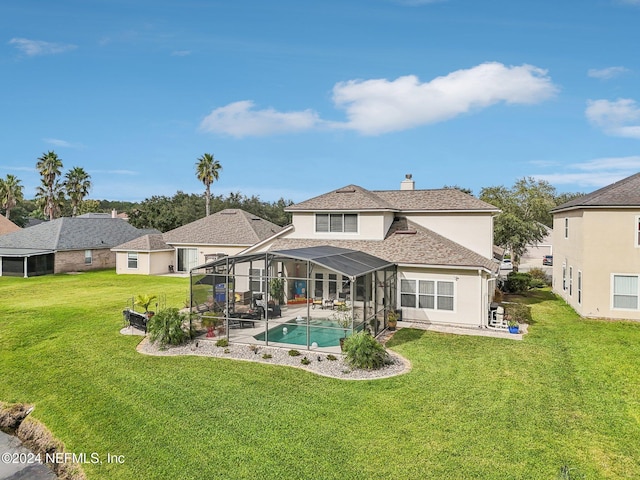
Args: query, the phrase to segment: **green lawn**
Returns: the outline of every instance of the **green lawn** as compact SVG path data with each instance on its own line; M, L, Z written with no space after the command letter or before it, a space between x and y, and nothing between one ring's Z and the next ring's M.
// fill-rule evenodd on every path
M477 337L456 336L404 329L397 332L390 345L414 364L411 373L386 380L351 382L321 377L297 369L200 357L147 357L134 351L139 338L119 336L123 309L130 297L141 292L166 296L166 305L182 307L188 288L187 279L115 275L113 271L91 273L30 278L0 278L0 401L35 403L33 416L45 423L71 452L125 455L125 464L85 465L89 479L312 478L316 479L519 478L640 478L640 324L580 320L570 308L546 291L530 298L535 322L523 342ZM562 467L570 468L570 476L560 477Z

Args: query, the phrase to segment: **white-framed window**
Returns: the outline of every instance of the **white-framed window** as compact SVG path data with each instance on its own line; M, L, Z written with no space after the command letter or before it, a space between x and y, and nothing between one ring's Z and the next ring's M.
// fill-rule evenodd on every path
M335 214L331 214L315 214L315 220L316 232L325 233L329 232L336 233L358 233L358 214L351 214L341 213Z
M569 295L572 296L573 292L573 268L571 265L569 268Z
M250 290L255 293L258 292L264 292L265 269L250 269Z
M567 239L569 238L569 220L570 219L566 218L564 220L564 238Z
M132 269L137 269L138 267L138 252L127 252L127 268Z
M419 308L448 311L454 311L455 295L454 282L450 281L426 280L401 279L400 291L401 299L401 306L411 308Z
M89 265L92 264L92 250L85 250L85 259L84 261L85 265Z
M577 276L577 300L578 304L582 304L582 272L578 269Z
M567 272L567 268L565 263L563 263L562 268L562 288L564 292L567 288L567 280L566 276Z
M639 304L638 300L640 296L639 285L640 284L638 275L620 274L612 274L612 309L637 310L639 309Z
M636 216L635 221L635 245L636 247L640 247L640 216Z

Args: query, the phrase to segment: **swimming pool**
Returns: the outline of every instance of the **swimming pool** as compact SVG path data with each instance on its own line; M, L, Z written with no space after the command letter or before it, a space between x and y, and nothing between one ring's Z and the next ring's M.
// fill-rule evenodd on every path
M330 347L339 345L340 338L345 337L345 330L341 328L336 328L337 324L329 320L321 320L313 319L308 326L310 339L307 343L307 327L306 323L298 323L294 320L268 329L268 342L275 342L299 345L310 346L315 342L320 347ZM256 340L265 341L265 332L253 336Z

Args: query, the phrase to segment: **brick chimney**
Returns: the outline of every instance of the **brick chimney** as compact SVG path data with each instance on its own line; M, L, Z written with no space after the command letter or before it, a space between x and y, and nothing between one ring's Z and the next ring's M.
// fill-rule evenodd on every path
M407 174L406 173L405 178L401 183L400 188L400 190L415 190L415 183L412 179L412 174Z

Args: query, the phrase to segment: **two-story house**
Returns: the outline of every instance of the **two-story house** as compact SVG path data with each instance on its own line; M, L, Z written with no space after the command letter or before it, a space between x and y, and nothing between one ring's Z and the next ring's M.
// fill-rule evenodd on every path
M349 185L291 206L287 210L292 213L292 224L270 238L243 251L241 255L255 255L261 252L292 252L329 246L364 253L396 266L397 272L393 303L400 309L404 320L473 327L486 326L489 308L494 292L498 265L493 259L493 217L499 212L497 208L456 189L416 190L411 176L407 175L399 190L370 191L357 185ZM304 271L304 266L297 268L294 277L308 281L291 282L286 298L303 297L323 298L340 297L357 299L373 295L365 292L365 285L352 287L337 267L333 269L316 264L312 272ZM255 275L263 274L255 268Z
M554 218L553 241L554 249L553 290L570 304L583 317L640 320L640 172L629 177L559 206L552 210Z

